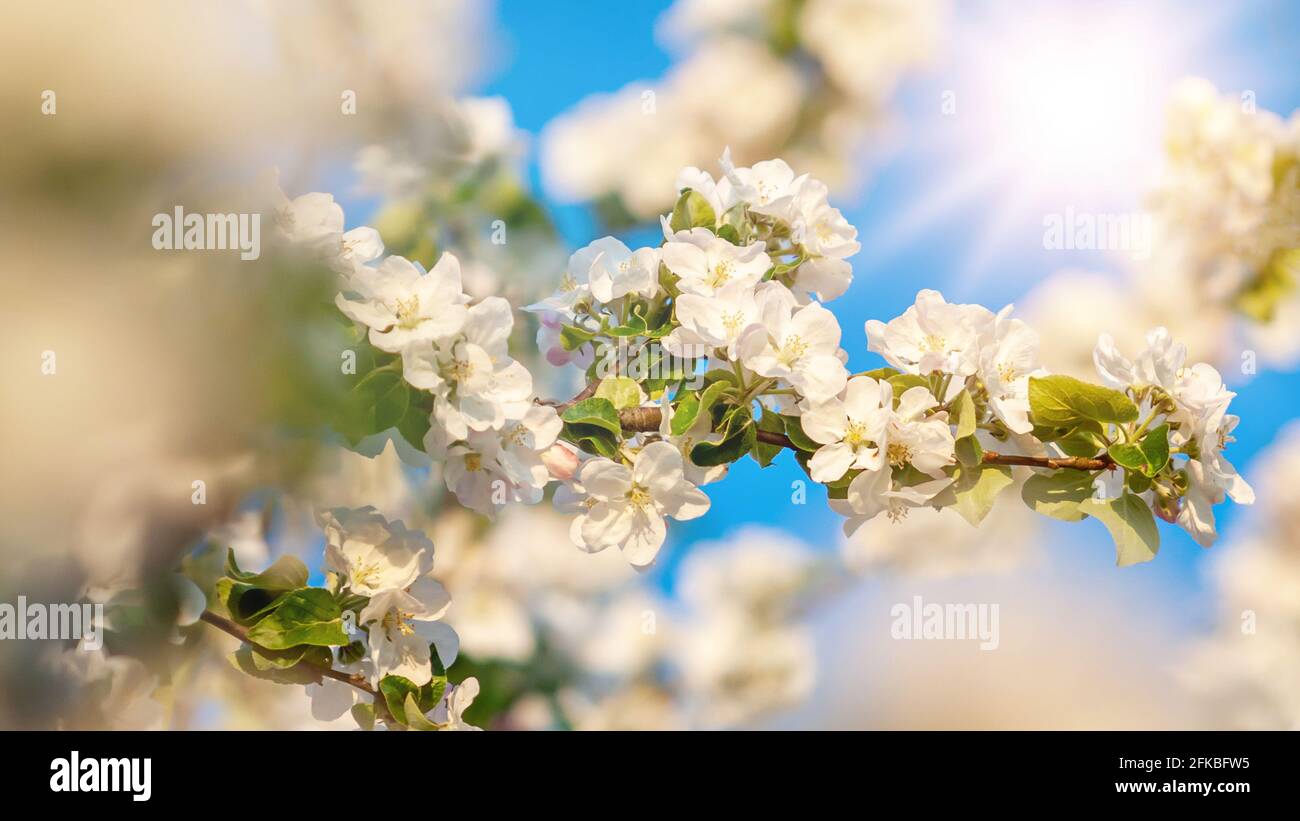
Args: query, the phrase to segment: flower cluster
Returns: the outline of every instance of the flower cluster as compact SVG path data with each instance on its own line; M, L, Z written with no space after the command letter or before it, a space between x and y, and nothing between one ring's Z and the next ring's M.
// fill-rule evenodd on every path
M1186 366L1186 349L1172 340L1165 328L1158 328L1147 335L1147 347L1133 361L1120 354L1107 334L1099 340L1094 356L1098 372L1108 386L1125 390L1138 404L1145 419L1138 431L1169 429L1167 447L1173 458L1159 466L1151 458L1143 473L1151 482L1129 480L1127 491L1134 491L1163 518L1179 523L1202 547L1212 545L1217 535L1212 507L1228 498L1240 504L1253 504L1255 493L1223 454L1240 419L1226 412L1235 393L1227 390L1218 371L1206 362ZM1114 480L1097 491L1112 497L1127 492ZM1122 450L1125 457L1137 457L1132 450ZM1145 437L1137 443L1142 448Z
M1300 252L1300 116L1287 123L1268 111L1255 111L1253 97L1238 99L1221 95L1205 80L1187 79L1177 87L1169 107L1165 166L1160 184L1151 196L1164 235L1183 249L1180 263L1208 298L1235 301L1239 309L1260 321L1271 320L1283 302L1294 297L1297 256Z
M450 606L450 595L432 575L434 546L424 533L390 521L370 507L329 509L318 514L325 537L325 588L307 586L307 569L297 558L285 556L260 573L242 571L230 550L223 575L215 584L216 599L246 643L235 655L235 664L253 676L283 683L305 683L314 719L330 722L350 712L362 727L371 727L378 717L390 725L420 729L467 729L463 716L478 685L472 678L453 688L447 682L446 669L455 659L460 645L455 632L441 621Z
M394 357L387 367L398 368L406 385L424 393L431 408L421 441L411 443L430 453L445 454L444 476L448 486L467 507L489 515L510 502L536 504L549 477L540 455L555 442L562 426L554 408L534 404L532 376L525 366L509 357L508 343L513 329L513 311L505 298L488 297L473 303L462 290L460 261L448 251L431 270L393 254L372 265L353 256L344 291L335 299L340 311L366 329L368 342L376 350Z
M600 386L593 397L565 410L569 438L593 456L559 477L566 483L555 499L562 509L576 513L573 540L589 552L618 546L636 567L652 563L665 538L664 518L690 519L705 513L710 502L697 486L722 478L727 464L747 453L756 430L751 403L762 396L830 398L842 390L848 375L839 346L840 329L833 315L816 300L841 296L852 280L847 257L857 252L856 231L829 202L826 186L777 159L737 168L725 152L720 179L691 166L677 176L678 202L671 215L662 216L663 245L634 249L609 236L573 254L560 291L529 309L542 314L547 360L562 361L559 352L579 354ZM619 410L647 409L649 424L625 442ZM725 424L715 424L712 411L730 406ZM680 387L700 382L712 386L697 395Z
M1232 395L1210 365L1184 366L1185 352L1160 331L1135 364L1123 359L1104 336L1097 357L1106 387L1047 372L1039 363L1039 335L1007 307L996 313L977 305L953 304L929 289L899 318L867 322L868 347L889 366L850 374L837 320L823 303L845 293L853 278L847 258L859 250L855 229L829 201L827 186L778 159L737 167L726 151L718 177L692 166L677 173L675 208L662 218L663 242L635 249L610 236L572 254L558 292L527 309L541 317L539 338L546 360L582 368L586 389L568 402L544 402L533 395L533 376L508 354L513 311L499 296L473 302L461 291L459 262L445 253L430 272L402 257L353 252L331 222L328 249L352 268L336 304L366 334L374 366L356 385L371 402L372 434L385 429L443 461L443 479L464 506L490 516L510 502L536 504L553 481L555 506L573 516L570 537L585 552L617 547L635 568L652 564L666 539L666 519L698 518L711 504L699 487L723 478L729 465L748 455L765 467L788 448L853 531L883 512L896 522L918 507L951 508L975 526L985 519L1001 492L1017 483L1011 467L1037 468L1020 492L1031 509L1059 519L1101 519L1115 538L1121 564L1151 559L1159 545L1153 515L1181 524L1204 545L1214 540L1212 506L1229 498L1248 504L1251 493L1221 454L1236 418L1225 413Z

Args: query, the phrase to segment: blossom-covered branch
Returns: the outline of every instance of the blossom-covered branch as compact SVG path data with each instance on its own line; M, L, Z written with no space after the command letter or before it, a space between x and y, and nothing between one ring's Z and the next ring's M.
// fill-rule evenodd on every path
M984 451L982 464L1036 467L1054 470L1067 469L1094 471L1114 469L1117 465L1107 452L1095 458L1072 456L1041 456L1005 455L992 451ZM659 407L646 406L621 409L618 415L621 428L625 431L648 433L658 432L663 424L663 413ZM757 442L797 451L799 447L786 434L776 431L760 430L755 433ZM598 381L569 401L554 406L562 412L595 394Z
M579 548L594 552L616 545L635 567L652 563L666 536L665 519L703 516L711 503L701 487L724 477L730 465L747 456L765 467L787 449L812 481L825 486L830 507L845 516L848 534L881 513L896 521L915 507L951 508L977 526L1013 481L1012 467L1035 467L1020 491L1025 503L1042 514L1073 521L1095 516L1110 529L1121 564L1152 559L1159 545L1155 516L1181 524L1205 545L1214 539L1211 506L1229 497L1249 503L1250 490L1221 455L1237 418L1225 414L1232 396L1210 365L1185 365L1185 352L1160 328L1149 335L1149 349L1130 362L1103 335L1095 357L1103 385L1049 373L1038 363L1039 335L1011 311L949 303L936 291L923 290L902 317L866 323L868 344L888 365L851 375L836 318L824 305L850 288L857 230L829 203L827 186L777 159L739 168L724 151L720 178L698 168L683 168L676 181L677 203L661 220L663 240L657 247L631 248L609 236L573 253L556 294L526 309L540 316L538 342L549 364L581 369L585 388L566 403L546 403L534 395L532 374L508 352L514 312L499 296L473 301L461 291L459 260L445 252L431 271L401 257L382 257L377 237L340 242L333 261L345 274L337 305L357 325L370 367L354 388L362 422L349 436L387 433L442 460L446 485L467 508L492 516L508 503L536 504L554 482L554 504L574 516L570 534Z

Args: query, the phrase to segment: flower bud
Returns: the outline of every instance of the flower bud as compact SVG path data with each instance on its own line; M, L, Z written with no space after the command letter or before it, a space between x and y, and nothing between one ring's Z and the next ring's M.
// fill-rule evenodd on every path
M579 465L579 458L576 449L567 443L557 442L549 448L541 453L540 458L554 478L561 481L570 481L576 473Z

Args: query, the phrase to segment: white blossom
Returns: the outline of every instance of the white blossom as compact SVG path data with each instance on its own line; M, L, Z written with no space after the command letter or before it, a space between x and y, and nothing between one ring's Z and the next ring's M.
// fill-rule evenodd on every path
M989 337L981 341L978 375L987 392L989 405L994 413L1012 432L1022 434L1031 432L1033 427L1028 418L1029 408L1028 389L1029 377L1043 375L1038 362L1039 334L1022 321L1008 317L1012 306L1008 306L996 318L990 330Z
M445 614L450 604L450 596L439 582L427 576L419 579L407 590L387 590L374 595L360 613L358 624L369 627L368 635L371 660L374 666L372 682L376 687L383 677L390 675L402 676L419 687L428 683L433 675L430 646L434 647L444 668L454 662L460 643L451 628L439 621Z
M759 282L771 266L771 261L760 242L738 247L703 227L675 233L662 249L663 264L679 278L677 285L683 292L709 297L729 284L738 283L751 288Z
M410 530L400 521L390 522L371 506L357 509L338 508L321 512L320 522L326 538L325 563L327 568L337 574L354 593L370 597L380 591L406 588L432 566L434 546L423 532Z
M611 546L619 547L630 564L639 567L647 566L654 560L666 536L664 516L686 521L703 515L709 508L709 498L684 478L682 454L673 444L657 441L646 446L635 456L631 467L601 457L590 460L583 466L580 477L583 490L594 501L587 512L579 515L582 546L594 553Z
M459 332L465 324L467 313L462 292L459 260L451 253L444 253L432 270L426 273L420 266L400 256L389 256L377 267L359 267L349 282L349 289L360 297L352 300L342 294L337 295L336 303L341 311L350 318L368 327L371 344L385 352L400 353L409 347L448 338Z
M849 380L843 398L838 397L810 406L801 417L802 430L812 439L822 445L811 458L808 465L812 480L824 483L837 481L851 469L878 470L884 462L885 454L882 448L887 442L885 434L891 418L894 393L892 384L860 375Z
M837 395L847 382L847 372L839 356L840 326L832 313L815 302L795 310L794 297L785 289L773 289L762 294L761 324L750 326L739 342L738 353L746 368L762 376L785 379L805 397L814 402L827 400Z
M779 218L791 222L796 197L808 175L796 176L788 164L780 159L762 161L749 168L735 166L728 147L719 161L737 196L748 204L750 210L756 213Z
M409 383L434 394L433 417L439 430L445 432L447 441L465 439L470 431L499 430L509 416L520 416L529 405L533 388L531 375L523 365L508 356L508 341L514 323L509 303L501 297L489 297L467 310L462 332L454 338L426 345L411 346L403 352L403 373Z
M659 249L650 248L629 249L625 244L613 237L604 237L593 242L573 254L570 261L569 271L584 273L592 296L596 301L607 304L628 294L652 297L658 292Z
M964 377L975 373L979 365L979 340L994 320L993 313L980 306L947 303L939 292L927 289L919 292L914 304L900 316L886 323L871 319L865 324L869 350L881 354L890 365L906 373L925 375L936 372L949 373Z

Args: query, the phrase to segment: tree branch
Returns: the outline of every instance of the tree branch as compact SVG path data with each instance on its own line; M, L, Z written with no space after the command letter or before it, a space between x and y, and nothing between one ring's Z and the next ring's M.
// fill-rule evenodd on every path
M1006 455L987 450L982 458L985 465L1026 466L1050 469L1072 469L1086 471L1096 471L1115 467L1114 461L1106 454L1096 458L1074 457L1041 457ZM626 408L619 412L620 422L624 430L639 432L658 432L662 421L662 410L657 407ZM788 437L781 433L761 430L757 432L757 441L793 450L798 449ZM581 399L576 398L563 406L568 406Z
M350 685L374 697L377 711L382 711L384 715L388 715L385 702L365 678L358 675L345 673L326 666L315 664L302 660L299 664L304 664L321 675ZM245 628L213 612L206 610L201 613L200 619L247 644L258 648L260 652L272 653L249 639Z

